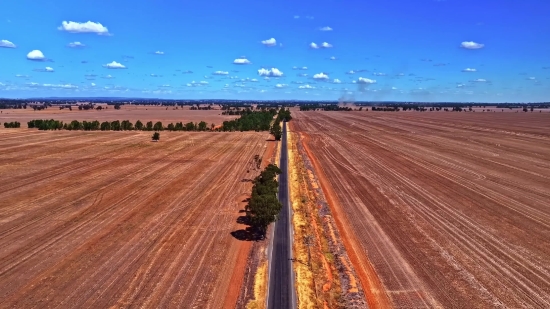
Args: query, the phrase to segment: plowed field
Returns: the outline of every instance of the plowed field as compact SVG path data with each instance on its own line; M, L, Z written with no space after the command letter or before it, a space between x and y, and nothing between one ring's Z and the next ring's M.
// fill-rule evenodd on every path
M348 248L365 289L383 289L393 305L400 308L423 307L472 308L508 307L550 308L550 115L543 113L488 113L402 112L394 113L372 112L293 112L293 129L300 133L318 173ZM382 286L368 285L378 281ZM376 305L376 301L371 299L368 303Z
M241 181L250 177L249 164L254 155L264 153L268 133L202 133L162 132L160 143L150 142L151 132L111 132L29 131L21 128L0 131L0 308L106 308L111 307L182 308L223 308L228 302L234 304L240 291L230 291L232 277L242 280L243 274L234 274L242 242L232 237L229 233L242 227L236 223L242 204L241 197L250 193L251 183Z

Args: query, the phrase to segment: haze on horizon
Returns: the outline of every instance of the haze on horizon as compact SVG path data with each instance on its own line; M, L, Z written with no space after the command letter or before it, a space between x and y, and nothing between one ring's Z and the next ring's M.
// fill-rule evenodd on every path
M550 84L550 24L547 20L550 10L550 2L535 0L517 2L457 0L373 1L361 3L325 0L296 3L289 1L261 1L189 2L170 0L157 1L75 2L64 0L45 2L22 0L5 4L0 16L0 97L11 98L50 97L133 97L173 99L312 100L336 100L340 97L350 96L359 101L383 100L387 101L532 102L549 100Z

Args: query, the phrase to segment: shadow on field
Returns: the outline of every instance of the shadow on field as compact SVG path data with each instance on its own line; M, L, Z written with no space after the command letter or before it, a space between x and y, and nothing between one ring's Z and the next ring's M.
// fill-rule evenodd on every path
M258 241L263 239L261 233L255 228L249 224L247 217L244 214L243 216L239 216L236 221L239 225L240 224L248 226L243 229L237 230L230 233L233 237L241 241ZM244 210L242 210L238 212L244 212Z

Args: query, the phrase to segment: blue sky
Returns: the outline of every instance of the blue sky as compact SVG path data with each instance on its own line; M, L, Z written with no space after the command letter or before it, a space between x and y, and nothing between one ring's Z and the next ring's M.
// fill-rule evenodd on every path
M550 0L510 0L469 0L288 1L258 0L223 1L141 0L127 1L3 0L0 11L0 97L20 98L43 96L112 96L184 99L260 99L336 100L342 96L359 100L521 102L550 101Z

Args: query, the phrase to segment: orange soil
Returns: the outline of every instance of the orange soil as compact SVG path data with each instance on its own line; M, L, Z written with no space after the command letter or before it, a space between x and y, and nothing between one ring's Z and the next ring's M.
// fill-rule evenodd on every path
M237 301L243 285L245 273L247 265L247 259L253 244L251 241L241 241L238 245L238 255L231 279L231 283L228 288L223 308L228 309L236 308L235 307ZM262 156L262 168L263 168L273 161L274 154L277 143L270 141L266 143L265 151ZM238 206L239 204L239 209L244 209L246 205L246 199L250 197L250 194L243 194L236 199ZM240 216L243 213L239 213L236 217Z
M378 295L386 295L393 306L407 308L415 307L514 308L550 308L550 248L548 242L550 230L550 113L529 113L383 112L295 112L293 122L304 137L305 149L321 179L322 187L327 196L352 262L366 291L377 289ZM375 286L365 284L364 268L367 275L375 273L381 283Z
M340 212L340 205L337 204L337 200L331 187L325 176L322 168L315 157L311 155L311 152L308 144L309 136L305 133L301 133L301 139L307 155L314 167L322 189L334 215L333 217L342 236L341 237L349 257L353 264L359 266L355 268L360 280L363 285L369 308L392 308L391 303L384 291L384 289L373 267L364 254L357 254L355 249L357 245L355 237L349 234L342 219L345 218Z
M52 119L67 122L74 120L83 121L101 121L129 120L134 123L139 120L145 123L148 121L162 121L165 126L170 123L183 122L198 122L203 121L207 122L209 128L212 123L219 127L224 121L234 119L240 116L221 115L222 110L205 110L173 109L173 107L146 106L140 106L124 105L120 110L116 110L110 105L108 109L100 110L92 110L84 111L73 107L72 111L65 109L61 110L57 107L51 107L45 110L35 111L30 108L24 109L4 109L0 115L0 123L6 122L19 121L22 127L26 128L28 121L36 119Z
M247 245L229 235L240 226L235 221L240 205L234 202L238 197L250 191L250 183L240 181L246 177L247 166L253 156L263 152L267 134L254 132L218 133L163 132L159 143L151 143L148 132L88 132L7 130L0 130L0 213L0 297L3 307L93 307L97 308L138 306L146 308L173 307L227 308L226 301L236 299L237 293L229 288L242 274L242 261L246 261Z

